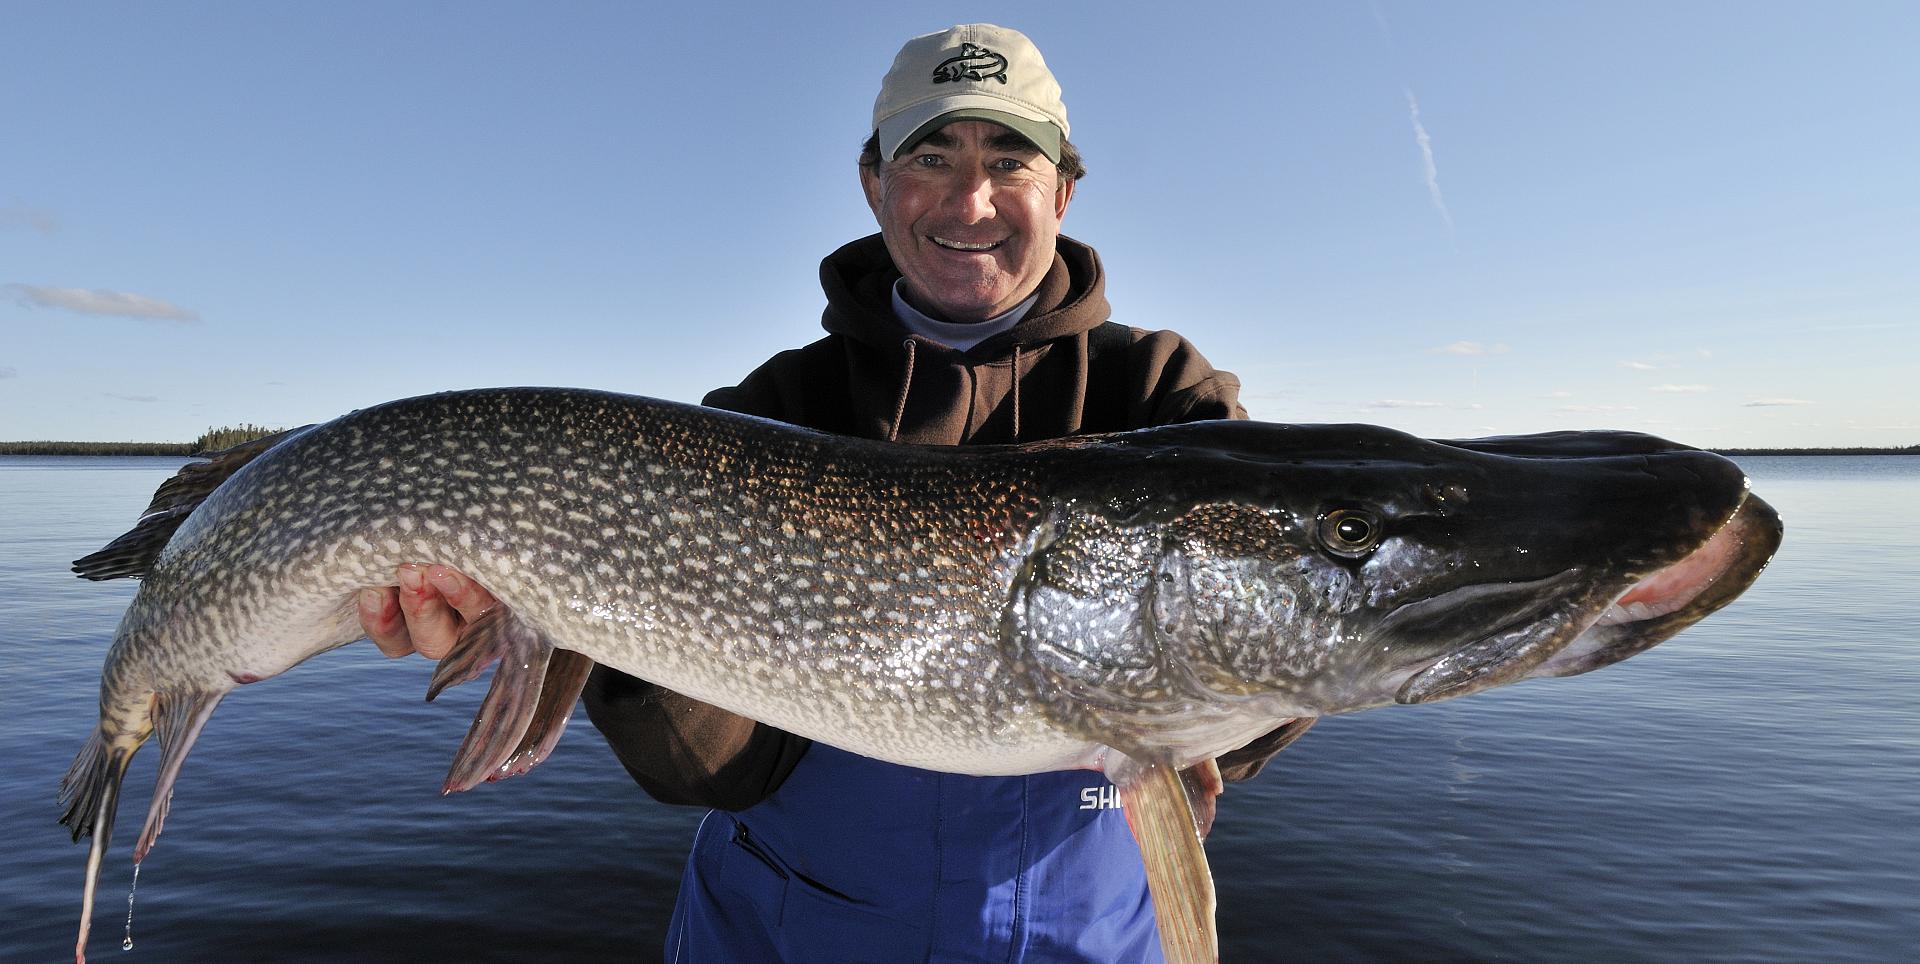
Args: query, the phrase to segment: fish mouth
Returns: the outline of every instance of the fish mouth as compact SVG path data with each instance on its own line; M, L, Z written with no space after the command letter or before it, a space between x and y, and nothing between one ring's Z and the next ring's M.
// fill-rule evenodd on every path
M1759 497L1749 495L1726 523L1692 553L1632 584L1584 627L1582 633L1527 674L1534 677L1571 676L1607 666L1647 650L1721 608L1743 593L1762 574L1783 541L1784 526L1776 510Z
M1610 582L1567 596L1554 593L1575 586L1583 577L1578 569L1531 582L1508 584L1517 599L1532 591L1551 597L1532 608L1520 607L1494 623L1499 627L1413 671L1394 695L1398 703L1426 703L1459 696L1520 679L1577 675L1615 663L1653 647L1737 598L1763 571L1780 544L1784 529L1774 508L1749 493L1722 524L1686 555L1622 586Z

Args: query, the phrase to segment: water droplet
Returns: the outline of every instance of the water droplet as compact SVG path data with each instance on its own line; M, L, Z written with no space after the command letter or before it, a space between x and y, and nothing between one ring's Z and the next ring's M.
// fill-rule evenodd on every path
M132 881L127 900L128 909L122 946L123 951L128 951L132 949L134 944L131 932L135 894L139 875L140 865L137 861L134 865Z

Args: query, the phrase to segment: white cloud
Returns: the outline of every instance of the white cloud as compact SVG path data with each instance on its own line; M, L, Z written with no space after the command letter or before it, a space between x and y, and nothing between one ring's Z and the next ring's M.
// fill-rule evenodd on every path
M62 288L13 283L5 285L5 289L15 294L19 303L29 306L62 308L84 314L140 318L184 322L193 322L199 319L198 313L149 296L103 289Z
M1542 396L1544 398L1568 398L1573 397L1574 393L1570 391L1561 390L1548 393Z
M115 393L101 393L107 397L129 402L148 403L160 401L158 396Z
M1502 343L1497 343L1490 346L1476 341L1466 340L1460 340L1444 346L1427 349L1430 353L1472 356L1491 354L1501 354L1508 351L1509 347Z
M13 378L18 376L17 368L9 367L0 367L0 379Z
M1743 407L1766 407L1811 405L1815 403L1808 400L1781 397L1779 398L1767 398L1755 399L1745 403Z
M1391 399L1384 399L1366 403L1365 407L1377 409L1439 408L1444 407L1443 403L1434 401L1426 401Z
M1431 144L1431 138L1421 119L1418 102L1410 88L1403 88L1418 146L1423 160L1425 181L1432 203L1446 224L1450 235L1454 230L1454 223L1443 197L1437 178L1437 169Z
M1556 407L1556 411L1572 413L1601 414L1612 414L1637 411L1637 406L1625 405L1569 405Z
M1665 384L1649 388L1651 392L1673 394L1688 394L1703 393L1710 390L1708 386L1695 384Z
M1621 367L1642 371L1649 371L1656 370L1657 366L1648 362L1629 360L1620 362Z

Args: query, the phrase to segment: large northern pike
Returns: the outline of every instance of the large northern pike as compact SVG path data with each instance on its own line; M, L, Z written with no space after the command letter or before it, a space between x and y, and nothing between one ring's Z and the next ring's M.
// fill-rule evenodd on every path
M1292 719L1457 696L1521 678L1582 673L1644 650L1734 599L1757 575L1780 541L1780 522L1729 460L1643 435L1589 432L1436 443L1378 427L1209 422L1008 447L916 447L836 437L709 409L608 393L550 388L453 392L384 404L192 464L162 487L135 530L74 566L85 578L143 577L104 663L100 721L63 783L66 825L92 837L78 955L83 955L97 876L129 758L156 731L164 754L136 861L158 834L182 760L223 694L360 637L355 592L390 583L399 563L443 563L477 578L502 604L473 624L436 672L432 692L499 667L445 786L457 790L532 767L556 741L593 661L807 737L895 763L978 775L1097 767L1115 778L1141 844L1169 958L1212 958L1212 887L1179 769L1205 775L1212 758Z

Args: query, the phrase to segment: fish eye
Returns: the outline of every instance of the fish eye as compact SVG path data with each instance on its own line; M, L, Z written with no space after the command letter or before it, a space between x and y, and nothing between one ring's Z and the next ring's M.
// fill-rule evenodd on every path
M1338 555L1357 557L1368 552L1378 544L1382 533L1379 520L1369 512L1353 509L1338 509L1320 516L1317 529L1319 540L1326 549Z

